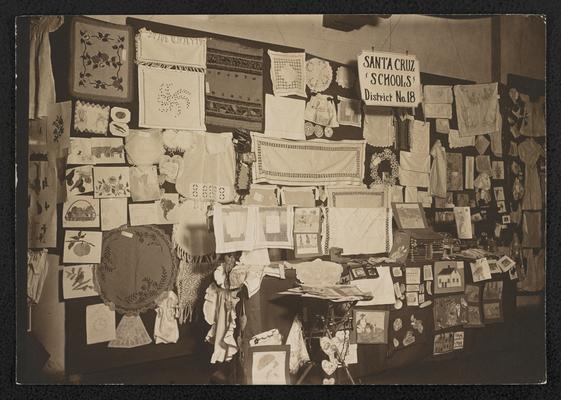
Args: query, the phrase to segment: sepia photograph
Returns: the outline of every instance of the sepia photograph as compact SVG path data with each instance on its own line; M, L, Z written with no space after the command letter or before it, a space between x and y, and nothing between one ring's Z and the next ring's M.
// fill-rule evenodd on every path
M546 82L546 45L546 14L503 14L215 13L142 14L130 13L21 15L15 18L16 108L16 233L16 370L6 376L19 385L454 385L543 385L551 376L546 364L546 238L546 227L552 217L547 207L547 151L546 94L556 90Z

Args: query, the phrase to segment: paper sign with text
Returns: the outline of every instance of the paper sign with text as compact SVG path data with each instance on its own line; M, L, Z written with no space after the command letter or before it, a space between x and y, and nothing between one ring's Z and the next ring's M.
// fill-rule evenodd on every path
M415 56L384 52L364 51L358 55L358 69L361 93L361 97L366 105L401 107L416 107L421 101L420 65Z

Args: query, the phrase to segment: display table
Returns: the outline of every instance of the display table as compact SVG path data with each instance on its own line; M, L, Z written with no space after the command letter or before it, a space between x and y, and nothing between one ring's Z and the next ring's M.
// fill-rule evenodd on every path
M463 328L465 333L463 350L433 357L433 347L434 325L432 318L432 306L428 307L425 312L430 315L425 324L427 331L427 340L396 351L388 355L389 344L359 344L357 348L358 363L349 365L350 371L355 378L365 377L388 369L401 367L422 361L437 361L442 359L459 358L468 353L486 353L508 349L511 329L510 325L516 305L516 288L515 281L510 281L507 273L493 276L493 280L503 280L503 291L502 302L504 322L489 324L481 328ZM283 296L276 293L297 286L295 270L287 270L285 280L267 276L264 277L259 291L249 299L246 295L242 295L242 302L247 316L247 320L242 341L242 363L245 374L249 372L243 359L243 355L249 346L249 339L254 335L274 328L278 329L285 341L290 329L294 316L301 312L302 300L297 296ZM389 310L389 306L374 306L367 309ZM471 278L470 274L466 272L466 283L471 284ZM480 282L481 286L486 282Z

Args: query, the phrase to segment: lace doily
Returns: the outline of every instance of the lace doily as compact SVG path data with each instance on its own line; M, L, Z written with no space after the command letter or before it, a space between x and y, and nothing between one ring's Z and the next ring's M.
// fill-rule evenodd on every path
M310 90L315 93L324 91L329 87L332 81L333 71L330 65L327 61L316 58L312 58L306 62L306 83Z
M373 180L373 184L379 185L382 184L388 186L394 186L396 182L399 175L399 164L397 160L396 156L390 149L386 149L381 153L377 153L373 155L370 164L370 170L371 176ZM378 170L380 163L385 160L390 161L391 171L390 175L383 178L378 174Z

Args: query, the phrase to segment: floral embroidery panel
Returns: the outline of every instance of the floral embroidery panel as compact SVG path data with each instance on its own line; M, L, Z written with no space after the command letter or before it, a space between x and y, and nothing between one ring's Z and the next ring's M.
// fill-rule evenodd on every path
M130 197L129 168L127 167L94 167L94 198Z
M144 127L177 129L181 129L201 131L205 131L204 90L204 73L198 72L156 68L140 65L138 69L139 99L139 126Z
M172 289L177 272L178 261L168 236L158 228L151 226L140 226L113 230L104 234L102 256L100 264L95 270L95 276L100 294L105 303L113 306L118 312L128 315L136 315L149 309L155 308L157 297L162 293Z
M132 76L132 63L133 49L132 28L124 25L118 25L81 17L73 17L71 40L70 91L73 96L95 100L118 102L127 102L131 100L133 95Z

